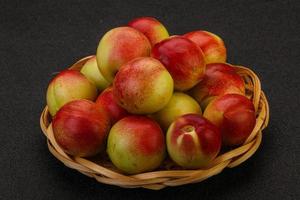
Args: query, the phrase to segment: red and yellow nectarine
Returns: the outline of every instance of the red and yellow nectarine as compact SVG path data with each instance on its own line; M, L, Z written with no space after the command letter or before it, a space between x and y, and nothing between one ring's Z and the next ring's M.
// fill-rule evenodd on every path
M71 155L76 156L86 157L93 156L105 149L106 138L109 131L110 125L109 118L106 113L102 110L96 108L96 104L94 102L87 100L76 100L68 103L63 106L57 113L54 118L52 122L54 135L56 141L63 150L67 153Z
M211 63L226 62L227 55L225 45L222 39L218 36L217 35L207 31L198 30L200 31L194 31L186 34L183 36L189 39L195 43L200 47L204 54L205 58L207 64Z
M190 93L200 104L203 110L208 104L208 103L218 96L221 96L226 94L233 93L244 95L245 93L245 85L242 77L237 74L234 67L232 65L225 63L212 63L207 65L206 64L206 69L204 77L202 81L193 88Z
M173 91L173 81L171 76L162 64L157 60L153 58L149 57L141 57L133 60L127 63L121 67L114 80L113 85L113 90L114 96L118 104L127 110L128 112L136 114L150 114L156 112L164 107L169 101L172 95Z
M117 103L115 99L113 94L112 87L108 87L110 88L105 89L98 97L96 101L97 106L101 107L101 109L103 108L108 114L110 117L112 125L129 114L128 113L124 108L123 108L119 105Z
M205 70L205 63L204 56L200 48L196 44L189 40L183 37L179 36L173 36L169 38L162 41L154 46L152 50L151 56L159 60L167 69L170 73L174 81L174 87L176 90L183 91L187 90L191 88L197 84L203 78Z
M255 111L253 103L246 97L242 95L236 94L226 94L215 99L209 103L204 112L203 116L209 120L214 124L220 128L222 137L223 144L230 146L239 145L243 143L251 133L254 127L256 122Z
M108 138L107 148L107 152L111 160L115 166L124 172L130 174L134 174L153 170L159 166L163 160L165 156L165 140L164 135L161 129L157 123L153 120L147 117L141 116L127 116L119 121L114 125L110 131Z
M65 70L56 75L55 77L50 83L47 90L47 104L51 115L54 116L59 109L65 104L73 100L82 99L95 100L97 96L97 89L95 85L91 82L82 74L78 71L72 70Z
M96 55L97 59L98 66L102 74L107 81L111 83L113 81L114 77L121 65L126 63L135 58L145 56L149 56L151 49L151 45L149 41L145 35L135 29L128 27L119 27L111 30L106 33L101 39L98 46Z
M185 168L192 169L203 167L207 166L218 154L220 150L221 146L221 137L219 129L214 125L210 122L198 114L187 114L178 118L172 123L167 132L166 141L167 139L167 149L171 159L179 165Z
M141 18L137 18L129 22L128 25L129 26L136 29L144 34L149 40L152 46L153 46L157 43L169 37L169 34L163 24L156 19L152 17L139 17Z

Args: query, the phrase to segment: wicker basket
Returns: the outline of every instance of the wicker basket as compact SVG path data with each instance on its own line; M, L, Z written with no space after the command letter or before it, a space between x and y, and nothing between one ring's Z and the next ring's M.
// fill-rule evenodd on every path
M261 143L262 137L262 130L268 125L269 117L269 109L267 100L261 88L260 82L255 73L246 67L236 66L238 73L244 78L246 85L246 95L251 98L254 104L256 112L256 124L254 129L251 134L242 146L223 152L212 162L210 166L205 169L193 170L185 170L181 169L168 159L167 159L157 171L150 172L133 175L125 175L116 169L105 155L90 159L78 157L72 157L68 155L59 147L54 138L51 122L51 117L46 106L41 115L40 122L41 128L46 137L49 150L53 155L68 167L76 170L90 177L95 178L98 182L128 188L134 188L141 187L156 190L161 189L167 186L175 186L199 182L219 173L226 167L232 168L239 165L253 155ZM70 67L72 69L80 70L83 65L90 57L87 57L82 59Z

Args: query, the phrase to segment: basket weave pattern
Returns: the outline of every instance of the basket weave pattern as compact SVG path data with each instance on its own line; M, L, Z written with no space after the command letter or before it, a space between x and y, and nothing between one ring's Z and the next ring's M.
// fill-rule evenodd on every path
M40 118L40 125L43 132L46 137L49 151L58 159L68 167L76 170L90 177L94 178L99 182L127 188L134 188L141 187L156 190L161 189L167 186L175 186L199 182L219 173L226 167L232 168L240 164L245 161L255 153L262 141L262 130L267 127L269 119L269 108L267 100L261 88L260 81L254 72L247 68L242 66L236 66L238 74L242 76L245 82L246 88L246 96L250 98L254 104L256 112L256 124L252 132L243 145L240 146L222 153L205 169L191 170L184 170L177 167L168 158L157 171L143 173L135 175L125 175L116 169L106 156L103 156L99 158L88 159L79 157L73 157L66 154L59 146L55 140L53 133L51 122L51 117L46 106L43 111ZM79 70L90 57L86 57L76 63L69 68Z

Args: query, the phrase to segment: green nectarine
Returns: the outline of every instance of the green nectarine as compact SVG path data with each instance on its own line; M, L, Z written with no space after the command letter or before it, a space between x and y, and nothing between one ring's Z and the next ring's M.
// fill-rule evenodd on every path
M174 120L178 117L185 114L191 113L195 113L202 114L201 109L197 101L188 95L180 92L175 92L166 106L162 109L153 115L153 116L159 123L161 125L163 129L167 130L167 129Z

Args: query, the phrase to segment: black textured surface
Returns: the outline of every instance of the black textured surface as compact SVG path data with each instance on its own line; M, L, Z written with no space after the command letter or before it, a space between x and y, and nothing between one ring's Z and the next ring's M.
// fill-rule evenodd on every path
M299 53L300 41L299 36L300 10L299 1L264 0L260 1L213 1L209 0L203 1L152 1L108 1L22 1L18 2L0 0L0 95L1 99L0 114L1 127L0 164L0 199L28 199L32 200L63 199L150 199L154 198L173 199L299 199L299 160L300 108ZM45 139L39 127L39 117L45 102L45 92L52 73L63 69L85 55L94 54L100 37L111 28L123 25L132 18L145 15L158 17L165 25L171 34L180 34L197 29L205 29L220 35L225 41L228 51L228 62L250 66L259 76L270 103L271 111L271 118L269 126L264 132L262 144L254 156L237 168L227 169L220 174L201 183L154 191L142 189L127 189L101 184L64 166L48 152Z

